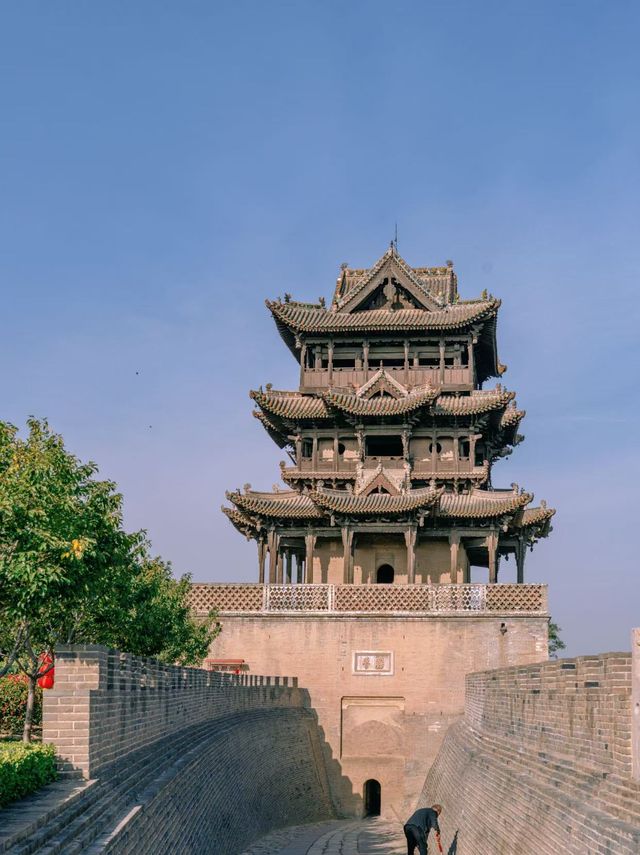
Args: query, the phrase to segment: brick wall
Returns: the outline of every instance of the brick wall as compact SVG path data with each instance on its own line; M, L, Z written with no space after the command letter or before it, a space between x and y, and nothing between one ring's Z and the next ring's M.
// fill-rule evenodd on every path
M155 855L162 853L236 855L256 839L277 828L320 820L332 816L324 776L314 761L314 753L319 756L318 733L311 715L300 710L283 708L248 713L226 721L222 729L180 759L176 766L162 776L162 785L142 799L123 824L100 841L94 850L111 855Z
M57 846L57 850L101 852L157 855L160 851L233 855L274 828L335 817L328 780L324 738L306 692L287 677L235 676L167 665L96 646L59 647L56 653L55 689L45 692L43 738L54 743L65 768L99 780L82 793L83 804L61 805L57 817L43 828L34 826L32 838Z
M613 653L470 674L466 678L465 718L450 729L428 775L419 804L442 802L444 809L441 824L447 844L455 835L458 855L543 855L560 852L622 855L640 852L640 784L632 778L631 655L624 653Z
M605 771L616 771L629 775L631 767L631 730L630 697L631 656L622 652L555 661L524 667L515 667L467 675L465 689L465 717L470 726L485 733L513 740L523 749L570 755L575 763Z
M282 707L304 708L308 703L305 693L295 687L296 681L287 677L233 676L195 669L166 665L155 660L132 656L97 645L59 646L56 651L55 688L44 693L43 726L43 741L55 743L60 758L67 768L79 769L86 778L96 775L105 764L121 759L124 755L185 728L250 709Z

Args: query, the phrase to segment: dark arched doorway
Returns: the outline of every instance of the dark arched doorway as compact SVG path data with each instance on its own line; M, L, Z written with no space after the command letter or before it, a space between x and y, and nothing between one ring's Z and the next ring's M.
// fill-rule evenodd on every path
M376 779L368 779L364 785L364 816L376 816L380 815L381 809L381 785Z
M393 583L394 579L394 569L391 565L387 564L383 564L378 568L376 578L376 582L380 584L389 584Z

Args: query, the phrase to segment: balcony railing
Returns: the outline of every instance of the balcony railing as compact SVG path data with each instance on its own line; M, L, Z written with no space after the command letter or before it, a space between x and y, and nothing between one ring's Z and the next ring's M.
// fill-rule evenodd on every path
M389 375L403 384L413 386L429 384L435 387L445 386L452 387L471 387L473 380L470 367L445 367L444 369L424 367L407 369L394 367L386 368ZM339 368L333 368L330 384L328 369L303 369L302 387L309 390L326 388L330 385L337 387L343 387L362 386L375 372L378 368L371 366L368 373L361 369Z
M191 588L190 600L193 610L200 615L216 608L220 614L294 614L305 613L321 615L387 614L400 615L548 615L547 586L539 584L512 584L390 585L356 585L308 584L264 585L248 584L194 584Z

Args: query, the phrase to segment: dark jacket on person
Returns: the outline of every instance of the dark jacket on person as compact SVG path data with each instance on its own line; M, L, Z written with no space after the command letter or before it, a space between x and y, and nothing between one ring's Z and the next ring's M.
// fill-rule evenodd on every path
M415 811L405 824L414 826L423 831L425 838L428 837L429 831L433 828L439 835L440 831L438 821L438 814L431 808L422 808Z

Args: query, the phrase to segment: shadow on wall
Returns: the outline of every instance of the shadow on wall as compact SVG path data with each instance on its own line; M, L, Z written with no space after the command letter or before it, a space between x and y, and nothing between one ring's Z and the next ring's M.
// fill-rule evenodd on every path
M109 848L110 855L124 855L134 850L139 855L153 855L160 851L187 851L192 854L234 855L261 837L279 828L335 818L337 811L331 797L332 790L353 793L351 782L343 776L339 762L333 758L315 713L309 706L307 691L298 690L303 708L250 711L217 721L186 758L182 757L174 774L166 774L163 783L137 814L118 831ZM362 812L362 799L352 795ZM113 830L117 827L119 819L112 822Z
M93 817L91 824L83 829L83 843L109 838L109 855L136 851L136 855L155 855L159 852L188 852L192 855L233 855L274 829L334 818L337 814L332 792L360 816L364 803L334 757L306 690L299 688L295 679L228 675L171 666L94 646L64 647L56 656L56 687L45 696L44 727L46 740L56 743L62 768L99 780L100 787L89 787L83 797L82 815ZM32 832L63 839L66 849L74 848L72 804L46 826ZM100 809L99 801L110 804L109 810ZM81 727L73 727L76 713Z

